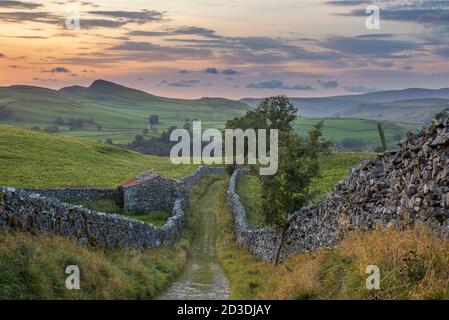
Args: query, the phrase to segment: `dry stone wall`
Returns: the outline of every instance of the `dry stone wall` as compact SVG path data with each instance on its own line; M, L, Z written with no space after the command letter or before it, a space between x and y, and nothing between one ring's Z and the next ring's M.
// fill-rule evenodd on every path
M370 161L366 161L352 170L352 174L334 188L323 200L313 207L303 209L294 215L287 232L287 239L282 252L282 258L296 253L314 250L320 247L334 245L343 239L346 233L353 230L369 230L378 226L403 228L412 227L418 224L426 224L438 236L445 238L449 237L449 111L439 114L436 122L426 127L419 133L415 135L410 134L400 145L400 149L383 154ZM238 243L263 260L272 261L280 236L273 229L248 230L244 209L236 192L237 181L245 172L239 168L231 177L228 195L228 202L235 216L235 230Z
M50 198L55 198L61 201L78 200L90 200L88 201L103 199L109 199L114 200L115 204L122 205L123 203L123 189L119 187L115 189L86 188L72 188L50 189L21 189L24 191L31 193L35 193Z
M185 218L185 211L189 201L189 191L181 185L178 194L178 198L174 199L172 205L172 215L163 226L159 228L141 221L131 219L115 214L109 214L93 211L80 206L71 205L63 202L69 199L86 199L91 200L108 198L113 199L121 194L121 189L113 190L103 189L62 189L58 190L52 189L20 189L0 187L0 228L9 231L22 231L34 234L69 237L80 243L109 248L129 248L142 250L157 247L161 245L170 245L181 236ZM219 171L204 169L198 169L195 173L185 179L190 187L199 182L204 175Z

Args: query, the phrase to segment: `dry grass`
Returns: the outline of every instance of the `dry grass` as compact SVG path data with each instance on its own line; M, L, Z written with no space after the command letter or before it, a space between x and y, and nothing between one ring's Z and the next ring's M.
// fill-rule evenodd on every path
M160 248L144 252L129 250L106 250L80 245L68 239L55 237L35 236L24 233L7 233L0 231L0 299L150 299L155 297L173 281L175 277L179 275L185 264L188 253L188 241L181 241L169 248ZM68 265L79 265L81 277L81 290L67 290L65 286L66 277L65 270Z
M271 264L261 262L246 250L237 246L234 239L232 214L226 204L225 193L227 187L223 183L218 200L213 206L213 210L216 214L219 232L217 244L217 253L229 280L232 299L449 299L449 242L437 239L423 227L405 231L391 230L379 230L363 233L359 232L351 234L339 245L331 249L321 249L314 253L299 254L290 258L281 266L275 267ZM368 265L376 265L380 268L381 278L380 290L367 290L365 284L368 276L365 272Z
M354 233L349 236L338 246L332 249L322 249L312 254L302 254L291 258L285 263L290 270L284 267L285 271L279 275L285 285L279 287L272 293L263 293L258 297L263 298L271 297L276 299L295 298L346 299L449 299L449 243L435 238L431 233L420 226L414 230L400 231L396 230L376 231L365 233ZM368 276L365 272L368 265L375 265L379 267L381 275L380 290L366 290L365 281Z

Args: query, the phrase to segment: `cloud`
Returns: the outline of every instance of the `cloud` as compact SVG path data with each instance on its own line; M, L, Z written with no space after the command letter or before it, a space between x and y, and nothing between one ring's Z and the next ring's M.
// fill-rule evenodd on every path
M352 93L366 93L379 91L380 90L374 87L355 86L347 86L346 85L345 90Z
M200 83L200 80L178 80L180 81L168 83L167 86L176 87L191 87L196 84Z
M206 68L204 71L204 73L211 74L217 74L219 73L218 69L213 67L208 67L210 68Z
M306 91L311 91L315 89L312 86L308 85L297 85L299 84L295 85L289 88L289 89L293 90Z
M21 9L34 9L43 5L41 4L29 2L15 1L0 1L0 8L4 8Z
M263 64L274 64L289 61L305 60L328 61L342 58L341 54L337 52L322 48L307 48L294 44L283 39L267 37L226 37L214 34L214 39L191 39L177 38L167 39L166 41L181 43L187 46L206 48L211 49L221 49L220 55L223 62L238 64L252 63Z
M300 85L298 84L293 86L289 86L285 85L283 81L279 80L267 80L269 81L264 81L256 83L251 83L245 86L248 88L255 89L278 89L289 90L293 90L310 91L315 89L309 85Z
M128 54L122 57L124 60L133 59L141 61L145 61L153 59L168 60L176 58L181 59L206 58L212 55L212 51L201 48L179 47L162 46L150 43L151 42L143 42L127 41L123 43L109 48L109 50L117 51L140 52L146 54ZM120 56L115 58L120 60Z
M229 75L236 75L239 73L236 70L228 68L229 69L224 69L222 72L222 74Z
M190 26L184 26L182 27L174 28L163 31L152 31L136 30L128 32L128 35L136 36L153 37L171 36L182 35L192 35L201 36L209 38L213 38L218 37L214 30L200 27Z
M49 13L45 12L31 12L17 11L15 12L0 12L0 19L2 22L17 23L21 23L26 21L35 22L39 22L53 24L62 23L61 19Z
M186 74L191 72L187 70L186 70L180 70L179 73L182 74Z
M359 5L373 2L374 1L364 0L340 0L336 1L328 1L325 3L329 5L340 6L359 6Z
M317 83L321 85L322 88L327 89L332 89L337 88L339 87L339 83L338 80L328 80L330 81L322 80L317 80Z
M56 67L52 69L49 71L52 73L68 73L72 72L68 69L64 67Z
M449 58L449 47L444 47L446 48L441 48L434 51L433 53L439 56L446 57L444 58Z
M88 14L103 16L113 18L118 18L120 22L128 23L132 22L141 24L144 23L156 21L160 21L164 18L164 13L155 10L147 11L149 10L137 11L102 11L96 10L98 11L89 11Z
M403 51L418 49L420 45L410 42L393 40L356 38L348 37L332 37L322 42L323 47L334 50L344 54L359 55L389 58L395 57L394 55ZM400 57L402 56L395 56Z
M118 28L131 23L137 23L142 24L147 22L158 21L162 20L163 13L156 11L89 11L91 16L103 16L117 19L105 19L93 18L84 16L80 21L80 25L82 29L103 28ZM47 12L32 12L17 11L13 12L0 12L0 20L3 22L13 23L34 22L57 25L61 27L65 27L65 17Z
M0 58L4 58L6 56L2 53L0 53Z
M80 27L83 29L104 28L118 28L123 26L129 23L129 21L120 21L105 19L81 19L80 22Z
M381 15L381 19L402 22L422 24L427 26L448 28L449 16L449 1L445 0L422 1L414 0L408 1L378 1L382 6ZM357 5L373 3L373 1L330 1L329 4L344 6L351 6L350 2L354 2L352 5L358 6ZM360 7L351 11L352 12L342 15L362 17L366 15L364 7Z

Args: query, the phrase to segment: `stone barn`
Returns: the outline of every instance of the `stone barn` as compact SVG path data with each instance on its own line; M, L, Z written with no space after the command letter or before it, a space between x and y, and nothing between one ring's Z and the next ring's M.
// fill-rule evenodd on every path
M123 188L124 196L124 207L125 211L130 212L144 214L148 214L154 211L171 211L175 201L181 194L181 189L176 182L166 177L157 174L153 172L149 172L139 175L131 180L122 183L121 187Z

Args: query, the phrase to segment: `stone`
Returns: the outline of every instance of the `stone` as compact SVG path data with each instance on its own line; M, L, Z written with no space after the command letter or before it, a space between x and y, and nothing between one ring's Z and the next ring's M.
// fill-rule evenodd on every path
M172 213L166 224L159 228L144 222L124 217L117 214L107 214L90 210L80 206L71 205L63 202L72 199L85 199L89 200L102 199L110 199L123 203L124 189L120 187L116 189L26 189L0 188L0 228L7 231L16 230L38 234L64 236L69 237L80 243L110 248L122 247L143 250L174 243L180 237L184 223L185 210L189 203L189 192L179 183L171 180L168 182L164 180L170 187L176 189L175 194L159 193L169 207ZM197 183L207 174L224 172L222 168L212 168L200 167L191 176L184 178L192 188ZM149 181L150 174L144 174L143 181ZM147 204L146 199L141 200Z
M438 129L433 125L427 126L419 133L410 135L401 142L401 149L382 155L371 161L366 161L351 170L351 174L339 184L320 202L312 207L299 210L293 218L287 233L286 244L281 252L282 259L297 253L314 251L320 247L333 246L343 239L346 233L352 230L370 230L374 228L405 228L420 224L425 225L432 230L435 235L442 238L449 238L449 154L448 150L449 110L437 116L439 120ZM246 214L237 194L236 190L239 178L247 172L238 168L231 177L227 197L229 205L234 215L236 240L238 244L249 249L252 253L264 261L272 261L280 238L278 231L269 228L249 230L246 220Z

